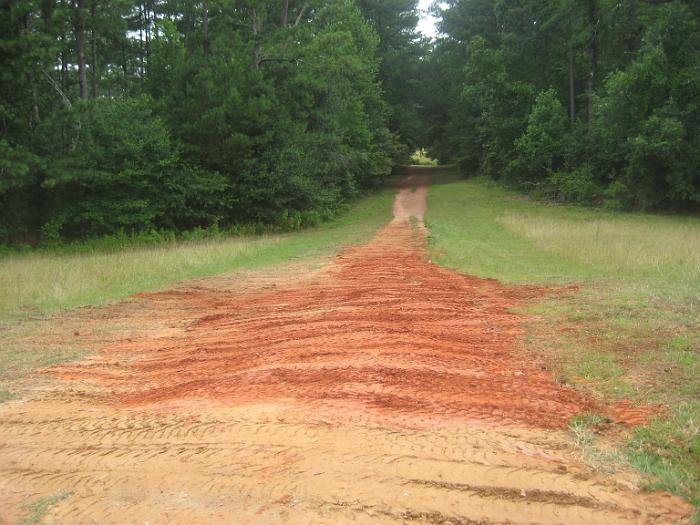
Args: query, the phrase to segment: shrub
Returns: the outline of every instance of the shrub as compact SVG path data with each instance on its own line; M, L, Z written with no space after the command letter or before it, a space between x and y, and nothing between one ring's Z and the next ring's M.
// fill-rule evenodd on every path
M558 171L549 176L548 182L551 184L555 196L562 200L572 202L583 204L593 204L600 201L602 190L595 181L589 165L584 165L569 171Z
M42 126L46 147L53 144L54 160L46 164L43 187L48 205L48 215L43 231L48 240L55 241L61 237L71 238L104 235L124 230L131 231L165 228L186 228L214 223L220 215L225 181L218 175L181 164L178 150L161 119L151 113L152 100L146 96L116 100L96 100L77 105L72 112L62 112Z
M518 159L514 166L518 168L521 180L540 181L546 178L553 172L562 168L568 147L568 141L569 133L567 125L567 116L553 88L540 93L529 116L526 131L514 142Z

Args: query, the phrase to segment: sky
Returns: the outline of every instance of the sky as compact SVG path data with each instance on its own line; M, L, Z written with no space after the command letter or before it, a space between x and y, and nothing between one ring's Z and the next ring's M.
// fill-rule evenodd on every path
M418 28L424 35L433 38L436 34L435 19L427 13L427 9L428 9L433 0L419 0L419 7L422 12L422 17L418 24Z

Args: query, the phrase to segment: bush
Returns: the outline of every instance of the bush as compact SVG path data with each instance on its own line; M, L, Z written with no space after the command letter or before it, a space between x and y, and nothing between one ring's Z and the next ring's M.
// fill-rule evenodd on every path
M97 100L79 104L70 112L63 112L44 124L41 130L47 147L52 145L54 159L46 164L43 187L48 205L48 215L42 231L47 239L54 242L59 238L93 237L123 231L135 231L162 228L187 228L210 225L218 220L222 212L225 181L219 175L181 164L178 150L161 119L152 114L153 102L148 96L115 100Z
M569 135L566 112L557 97L556 92L552 89L540 92L529 116L526 131L515 141L515 147L518 158L510 170L519 172L519 179L530 181L543 181L554 172L562 168L569 144Z
M595 181L589 165L585 165L570 171L558 171L549 176L548 182L551 185L554 196L562 200L582 204L594 204L599 202L601 198L602 190Z

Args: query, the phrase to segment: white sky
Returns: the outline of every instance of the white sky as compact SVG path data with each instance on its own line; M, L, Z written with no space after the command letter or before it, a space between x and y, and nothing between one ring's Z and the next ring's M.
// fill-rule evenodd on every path
M434 17L430 16L427 11L429 7L433 0L419 0L419 7L422 12L422 17L418 24L418 28L425 36L433 38L436 36L436 29L435 25L436 21Z

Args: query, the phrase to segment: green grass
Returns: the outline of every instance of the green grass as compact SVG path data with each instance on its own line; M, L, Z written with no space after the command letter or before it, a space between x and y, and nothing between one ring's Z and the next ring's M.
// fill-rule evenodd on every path
M14 397L9 387L9 386L4 383L0 382L0 403L2 403L10 400Z
M622 453L609 446L606 447L602 446L597 433L612 421L605 416L597 413L589 412L575 416L569 423L569 429L575 443L581 452L583 460L593 465L603 472L611 473L617 470L620 465L624 463Z
M628 285L632 282L663 298L670 297L684 299L696 307L700 305L700 220L696 218L617 213L580 207L537 204L516 194L510 193L483 179L460 180L455 175L437 176L436 184L431 188L427 220L444 264L472 273L501 279L507 282L558 283L592 281L616 284L623 279Z
M664 418L657 418L649 425L636 429L627 446L627 455L633 465L651 476L646 484L649 489L658 489L671 491L688 497L696 506L700 507L700 496L698 487L700 487L700 403L697 399L676 405L671 415ZM700 512L695 518L700 521Z
M391 217L393 190L387 189L358 201L346 214L335 220L297 233L170 242L154 245L71 253L64 250L6 255L0 259L0 320L10 318L21 319L36 313L49 313L85 305L99 305L121 299L137 292L161 289L187 279L217 275L235 270L262 267L297 258L331 255L341 246L366 241Z
M63 491L47 497L41 498L25 506L25 509L28 513L28 515L20 521L20 524L27 525L39 523L48 513L53 507L72 495L72 493L67 491Z
M572 285L578 287L568 293L554 294L524 309L533 316L528 323L527 350L546 360L559 380L599 397L667 406L666 413L633 433L622 450L627 460L649 475L648 486L670 490L700 506L699 455L700 377L700 218L627 213L535 202L483 179L464 180L454 174L435 175L425 222L429 228L433 261L460 271L513 284ZM577 441L591 440L590 424L574 424ZM609 451L601 456L587 451L588 459L605 462ZM592 451L591 442L583 445Z

